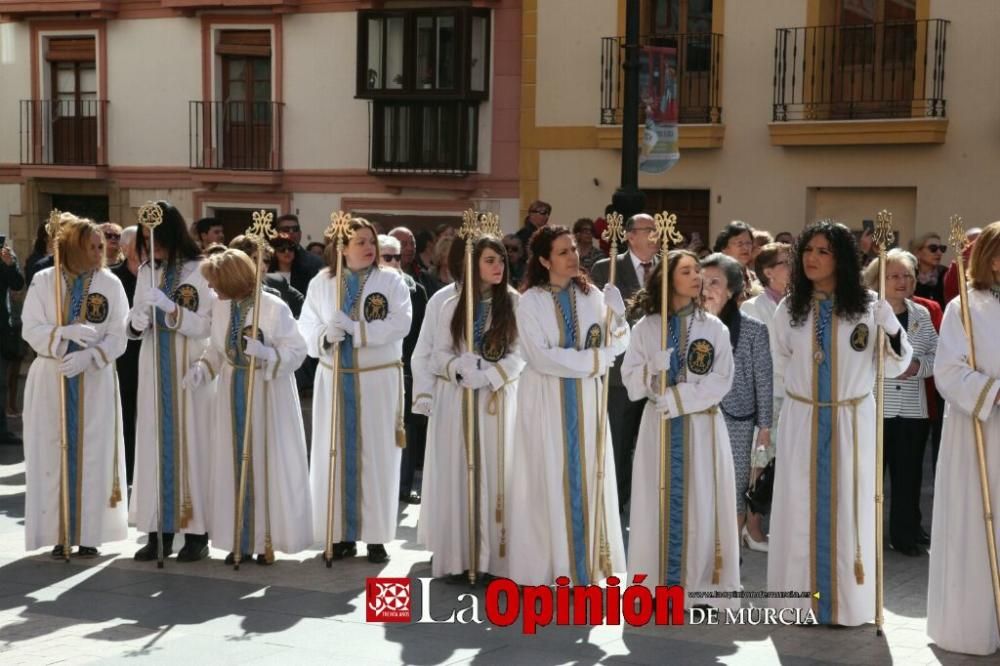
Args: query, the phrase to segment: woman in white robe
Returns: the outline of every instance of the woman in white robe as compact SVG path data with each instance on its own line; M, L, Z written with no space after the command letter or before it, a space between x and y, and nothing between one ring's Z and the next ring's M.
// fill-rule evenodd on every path
M356 217L350 226L353 233L341 257L333 257L334 265L323 270L311 281L299 323L309 354L320 361L314 389L310 482L312 488L314 536L322 544L327 537L331 421L332 387L332 353L339 353L340 376L333 521L333 560L356 555L356 541L364 541L368 547L368 560L373 563L383 563L389 558L383 545L395 539L401 453L405 440L403 409L402 342L411 327L412 313L409 290L397 271L377 267L377 234L371 223ZM337 279L343 279L343 303L337 303ZM338 275L337 264L344 270Z
M805 591L818 593L818 597L772 599L772 608L812 608L819 623L856 626L873 620L875 607L874 472L876 426L874 392L878 325L887 332L885 376L899 376L909 365L912 349L890 305L862 287L856 243L850 231L842 225L823 221L811 225L799 236L790 293L780 304L775 315L775 363L784 378L786 396L782 407L773 498L768 566L768 589L772 591Z
M580 275L579 259L572 234L566 227L549 225L533 235L526 282L529 287L522 295L517 308L518 335L526 366L519 381L515 433L511 464L511 524L509 534L509 577L523 585L552 584L558 576L568 576L574 584L587 584L613 572L624 573L625 559L618 504L616 476L609 428L605 424L603 511L597 509L597 430L603 373L627 347L630 333L621 294L614 285L607 285L603 293ZM593 559L598 519L603 513L611 571L606 573ZM613 313L610 333L604 329L609 307Z
M30 367L25 388L24 449L26 472L25 539L27 551L54 544L53 557L64 557L63 539L61 420L67 420L69 525L70 546L79 545L77 556L95 557L100 543L125 539L127 532L124 443L121 425L121 406L114 360L126 351L125 322L129 304L120 281L104 267L103 238L98 225L64 212L58 241L63 265L63 316L56 315L55 288L57 277L53 267L35 274L22 312L23 336L37 354ZM58 415L60 382L66 385L66 414Z
M1000 221L986 227L976 241L969 263L970 287L968 299L977 368L969 367L968 346L958 297L949 302L942 322L934 369L935 383L946 401L940 454L936 473L928 590L928 636L944 650L980 655L994 654L1000 647L983 515L980 476L972 418L981 422L990 489L995 540L1000 544L1000 373L1000 347L993 338L1000 326Z
M172 204L158 201L164 220L154 231L155 268L149 261L140 267L127 333L129 338L141 340L136 417L136 454L133 489L128 518L140 531L149 533L148 543L134 554L137 561L150 561L158 558L157 530L163 528L165 558L172 552L174 533L185 533L185 543L176 560L193 562L208 556L207 499L210 480L210 392L207 388L183 389L182 377L207 347L211 311L216 297L200 272L201 256L180 213ZM138 254L148 257L149 233L145 228L136 238ZM159 359L154 358L152 312L156 312ZM157 487L157 434L159 434L160 488ZM151 289L151 270L158 287ZM162 505L162 527L159 513Z
M432 554L432 576L439 577L449 575L463 576L469 569L469 497L464 413L466 389L474 389L475 418L474 457L476 468L477 564L475 571L503 577L507 575L506 538L510 517L505 506L510 494L510 449L513 438L517 380L524 366L517 343L515 311L519 293L507 285L506 253L503 244L490 236L476 241L472 262L477 272L474 315L474 353L465 348L465 292L451 296L444 304L438 317L432 358L435 374L442 379L435 387L434 408L440 416L429 433L427 466L434 470L432 482L425 485L420 522L435 523L427 532L435 537L426 544Z
M271 564L274 550L291 554L308 548L313 542L305 435L294 372L306 357L306 346L291 311L280 297L266 291L261 292L258 337L252 340L249 336L253 318L254 263L243 251L232 249L208 258L200 269L218 298L212 309L210 343L200 360L192 366L184 380L184 388L196 388L214 379L214 430L208 442L213 449L209 520L210 535L216 547L232 551L236 543L234 532L243 454L245 418L250 415L252 445L248 460L240 543L241 559L251 559L256 552L259 564ZM253 405L247 405L250 357L256 360ZM235 561L231 551L227 564Z
M661 262L654 267L645 289L634 300L646 315L634 326L622 367L622 378L632 400L648 398L643 412L633 465L633 484L628 561L629 580L645 573L645 586L680 585L685 588L687 605L708 603L719 608L739 608L740 599L692 597L691 592L737 591L741 586L733 458L726 423L718 405L733 385L734 361L728 330L720 320L699 307L701 280L698 257L685 249L669 252L668 351L661 350ZM660 517L660 426L662 418L668 418L667 450L669 490L664 500L665 518ZM668 369L668 392L659 388L659 372Z

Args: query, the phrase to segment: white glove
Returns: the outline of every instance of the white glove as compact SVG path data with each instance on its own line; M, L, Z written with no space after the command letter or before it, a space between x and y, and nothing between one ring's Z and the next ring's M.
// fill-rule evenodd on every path
M657 396L653 402L655 410L660 413L666 418L671 418L669 398L667 393L664 393Z
M624 301L620 291L615 285L609 283L605 286L603 291L605 303L610 310L618 317L624 317L626 309Z
M245 353L246 355L272 363L277 359L277 353L274 348L266 345L255 339L248 336L243 336L246 343Z
M651 358L649 364L650 370L655 373L662 372L669 372L672 366L674 349L670 348L665 351L657 351Z
M346 331L331 324L327 328L325 338L328 344L342 343L346 337Z
M889 336L895 336L901 328L898 320L890 304L884 298L876 304L874 315L876 324L882 327Z
M411 409L412 413L423 415L428 417L431 416L433 404L431 400L426 398L421 398L414 403Z
M200 387L206 383L208 379L208 374L203 366L203 363L199 362L192 365L181 381L184 389L192 391Z
M480 369L479 356L470 352L464 352L459 358L455 366L457 375L467 376L472 374Z
M153 305L157 308L168 314L173 314L177 308L177 304L159 289L151 289L147 295L149 299L149 303Z
M484 370L473 370L470 374L461 373L460 385L464 388L476 390L483 388L489 385L489 380Z
M333 319L327 328L336 328L342 330L347 335L353 335L355 328L355 321L347 314L340 310L335 311Z
M69 378L75 377L89 368L91 364L93 356L92 350L87 349L68 353L63 357L59 367L60 373Z
M604 374L608 368L614 365L616 358L616 352L610 347L602 347L598 348L597 347L599 368L599 374Z
M150 325L151 319L148 305L137 305L133 309L130 316L130 326L139 333L143 333Z
M72 324L65 326L59 327L59 334L61 339L74 342L78 345L85 348L95 342L98 338L98 331L92 326L84 324Z

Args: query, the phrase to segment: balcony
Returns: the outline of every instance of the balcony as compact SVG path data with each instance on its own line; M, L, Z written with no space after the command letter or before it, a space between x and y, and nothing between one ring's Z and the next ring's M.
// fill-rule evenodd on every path
M112 18L117 15L121 0L0 0L0 19L12 19L17 20L32 17L38 17L71 14L78 18L90 16L96 18Z
M369 173L377 175L424 175L464 177L476 171L478 158L479 103L474 101L441 101L437 100L391 101L376 100L371 103L369 153Z
M247 10L252 9L269 9L276 14L291 11L298 7L300 0L159 0L162 7L184 13L193 13L198 10L231 9Z
M772 143L776 145L821 145L883 143L942 143L947 126L944 90L946 41L949 21L938 19L849 25L779 28L776 34L773 86Z
M282 118L283 104L278 102L214 101L190 101L189 106L189 141L190 165L192 169L222 172L279 172L282 168Z
M34 100L20 100L20 164L29 166L102 167L107 165L107 100L86 99Z

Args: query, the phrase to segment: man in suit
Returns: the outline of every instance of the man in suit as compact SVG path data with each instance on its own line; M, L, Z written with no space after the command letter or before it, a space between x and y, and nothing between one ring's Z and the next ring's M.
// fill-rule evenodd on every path
M616 261L615 284L627 302L644 284L658 259L658 243L649 239L655 228L653 219L649 214L641 213L628 219L626 226L628 249L615 257L601 260L595 263L591 272L592 281L602 290L607 283L610 273L610 261ZM610 374L608 406L608 415L618 482L619 509L623 513L629 501L631 488L632 460L645 400L630 401L621 378L622 355L617 358Z
M19 291L25 287L25 280L13 251L5 243L0 252L0 334L10 337L15 335L8 306L8 291ZM0 356L0 416L0 444L18 445L22 443L19 437L8 430L6 419L7 389L7 360ZM15 338L14 343L20 343Z

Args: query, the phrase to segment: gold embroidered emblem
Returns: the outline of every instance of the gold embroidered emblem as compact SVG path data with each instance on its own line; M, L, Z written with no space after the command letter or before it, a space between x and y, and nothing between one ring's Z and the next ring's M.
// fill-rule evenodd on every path
M602 334L601 327L595 323L590 326L587 331L584 348L586 349L602 347Z
M481 351L481 354L484 359L492 363L495 363L501 360L506 354L506 347L502 344L492 343L488 341L484 341Z
M91 323L102 323L107 320L109 309L108 299L103 294L97 293L92 293L87 296L85 307L86 309L86 320Z
M865 350L867 347L869 339L869 329L867 325L863 323L859 323L852 332L850 342L852 349L859 352Z
M196 288L192 285L186 283L179 286L175 291L173 296L173 300L182 307L191 311L197 311L199 306L199 294Z
M705 375L710 371L714 363L714 347L707 339L697 339L688 347L687 362L688 369L693 373L699 375Z
M367 296L364 302L364 306L363 313L366 321L370 322L374 320L385 320L388 314L388 300L383 294L376 292Z

